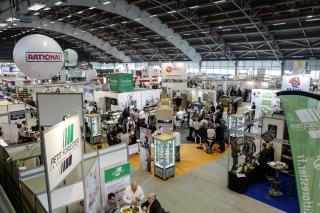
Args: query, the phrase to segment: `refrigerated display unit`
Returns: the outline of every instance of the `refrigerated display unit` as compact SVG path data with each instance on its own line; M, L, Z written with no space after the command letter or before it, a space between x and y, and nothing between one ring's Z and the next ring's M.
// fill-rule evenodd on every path
M229 126L228 124L230 131L230 136L235 137L243 137L244 129L245 127L242 125L244 125L244 117L242 116L230 116L229 119ZM238 126L243 126L241 127L236 129L234 129Z
M154 137L154 170L155 176L162 178L164 180L168 179L170 177L175 175L175 138L173 135L169 134L163 134Z
M100 122L100 114L85 114L84 116L85 120L88 124L89 127L91 131L91 138L90 143L96 144L94 143L100 142L101 135Z

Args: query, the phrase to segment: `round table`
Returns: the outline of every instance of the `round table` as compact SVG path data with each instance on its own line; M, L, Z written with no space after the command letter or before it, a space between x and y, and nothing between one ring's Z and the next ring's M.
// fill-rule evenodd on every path
M269 189L269 195L273 196L274 197L279 197L283 195L283 193L280 189L280 186L281 182L279 176L279 172L283 170L288 168L287 164L283 162L277 161L273 161L268 163L269 166L276 171L276 175L274 179L271 178L270 183L271 181L271 187Z
M131 211L133 210L134 206L130 205L131 206L126 206L121 208L120 211L120 213L144 213L144 212L141 208L140 206L135 206L138 207L138 211L136 212Z

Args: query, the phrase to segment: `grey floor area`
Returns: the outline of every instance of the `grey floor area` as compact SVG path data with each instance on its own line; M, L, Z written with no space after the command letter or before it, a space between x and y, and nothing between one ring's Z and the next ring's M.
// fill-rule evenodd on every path
M246 196L230 191L227 187L227 155L211 161L179 177L172 178L164 182L155 177L138 170L132 168L132 179L137 181L142 187L146 195L150 192L156 193L158 199L163 207L171 213L277 213L284 212ZM182 133L181 137L182 143L188 143L185 139L187 130L182 130L181 133Z

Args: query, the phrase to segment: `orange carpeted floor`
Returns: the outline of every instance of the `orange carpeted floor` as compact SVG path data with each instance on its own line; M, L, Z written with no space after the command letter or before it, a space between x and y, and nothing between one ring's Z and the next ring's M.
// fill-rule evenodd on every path
M181 144L180 151L181 159L180 157L181 162L176 162L175 176L180 176L202 165L211 160L213 160L227 153L227 151L223 152L225 153L220 153L219 151L215 151L213 154L208 154L204 151L199 149L197 149L198 144ZM129 156L129 161L132 166L137 169L139 169L139 157L138 153L133 155ZM152 163L152 175L154 174L153 169L154 169L153 164L153 160ZM215 149L216 150L217 150L218 145Z

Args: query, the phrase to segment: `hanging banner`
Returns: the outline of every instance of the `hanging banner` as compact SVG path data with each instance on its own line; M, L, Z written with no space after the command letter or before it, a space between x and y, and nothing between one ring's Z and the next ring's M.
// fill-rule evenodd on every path
M320 212L320 96L311 93L295 91L296 92L280 92L276 94L281 97L280 98L284 108L289 134L293 159L300 206L300 212Z
M51 191L66 178L69 173L80 163L82 158L81 139L80 119L80 115L76 115L69 118L48 129L44 133L44 141L46 160L46 164L45 166L48 177L49 187Z
M308 61L304 60L294 60L292 66L292 74L294 75L305 74L306 70L306 62Z
M92 166L87 176L84 181L84 196L85 212L88 213L94 213L98 212L98 209L101 202L100 180L99 167L99 163L97 159L94 164Z
M283 76L282 79L282 91L304 91L309 92L310 86L310 77L306 76L298 75L295 75L291 76Z
M122 196L125 189L129 184L130 186L130 163L126 163L121 165L110 168L104 170L104 175L105 189L106 195L111 192L115 193L115 194L120 206L124 203L122 199Z

